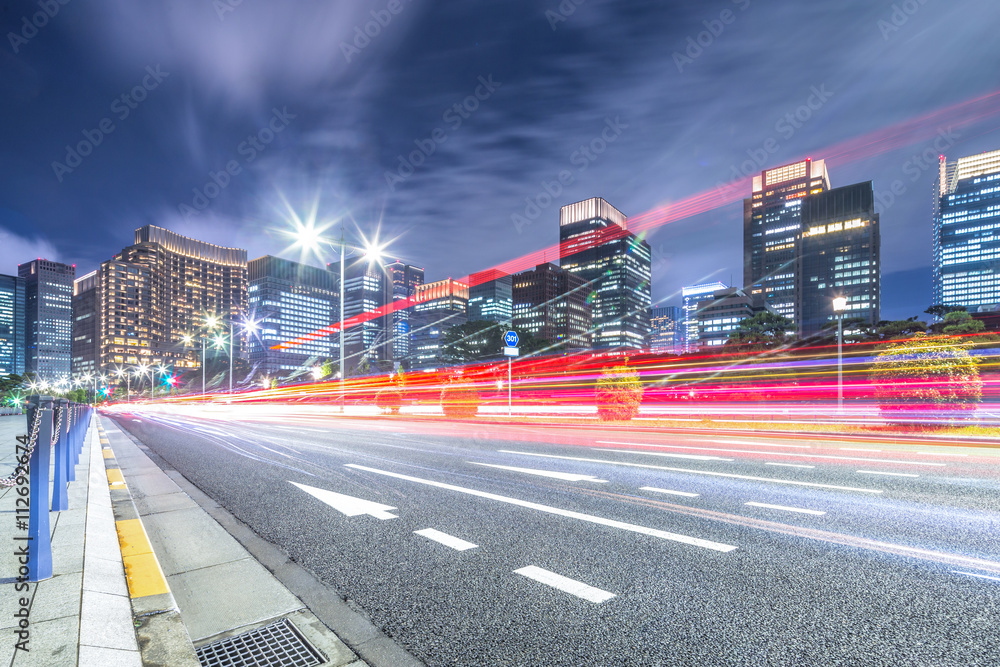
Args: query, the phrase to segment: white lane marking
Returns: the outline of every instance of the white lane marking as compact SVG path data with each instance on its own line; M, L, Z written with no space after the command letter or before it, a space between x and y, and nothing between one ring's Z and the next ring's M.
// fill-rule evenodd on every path
M969 576L991 580L1000 582L1000 577L996 577L980 574L955 570L951 570L950 572L964 575Z
M514 571L516 573L544 584L594 603L602 603L616 596L615 594L593 587L573 579L555 573L536 566L528 566Z
M808 445L800 445L782 444L761 442L730 440L709 439L706 441L722 444L730 444L751 445L775 447L809 449L812 447Z
M141 420L137 419L133 419L130 421L134 422L141 423Z
M845 451L873 452L877 453L883 451L879 449L859 448L841 447L838 449Z
M586 475L551 471L523 468L475 462L468 462L469 464L484 466L535 475L559 479L565 481L585 481L601 483L607 483L607 480L602 480L590 475Z
M699 497L700 494L680 491L663 489L654 487L640 487L640 490L643 490L660 493L680 496L687 497Z
M798 468L813 469L816 467L812 465L796 464L783 463L773 462L766 462L765 465L777 466Z
M511 504L547 513L620 529L723 552L727 552L737 549L737 547L699 538L673 533L577 512L467 488L354 464L344 464L347 467L405 480Z
M600 444L614 444L645 447L677 449L692 449L725 452L737 452L747 454L761 454L769 456L787 456L799 458L816 458L855 461L875 462L926 466L945 467L944 463L921 462L855 457L801 453L767 452L748 450L739 450L699 447L677 446L615 441L596 441ZM663 453L629 450L635 453L663 456L674 456ZM610 450L621 452L622 450Z
M877 471L861 470L857 470L856 473L867 474L889 476L905 477L916 478L920 476L917 474L900 473Z
M914 451L913 453L924 455L950 456L963 457L967 457L970 455L962 453L940 452L918 452Z
M478 545L469 542L442 532L432 528L425 529L414 531L414 533L422 536L459 551L477 548Z
M548 458L562 459L650 469L664 470L687 473L766 482L840 490L882 494L883 490L868 489L830 485L812 482L805 482L734 474L681 468L595 459L522 452L510 450L498 450L499 452Z
M378 503L292 482L290 483L347 516L369 515L382 520L397 518L397 516L387 513L391 510L396 510L396 508Z
M785 506L762 503L754 502L746 502L745 505L749 506L787 511L807 514L816 515L825 515L825 511L812 510Z

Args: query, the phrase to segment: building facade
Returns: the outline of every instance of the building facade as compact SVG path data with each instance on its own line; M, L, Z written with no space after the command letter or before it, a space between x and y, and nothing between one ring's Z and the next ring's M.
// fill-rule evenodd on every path
M345 363L348 377L356 375L364 368L375 368L392 363L392 314L387 312L387 305L391 302L394 288L392 278L379 261L365 257L347 259L344 268L344 287L337 291L344 297ZM328 271L333 274L338 284L340 279L340 262L327 264Z
M93 271L75 280L72 301L72 372L74 376L100 373L99 360L100 322L99 297L99 287L100 277L98 271Z
M496 269L490 269L470 275L469 310L469 321L490 321L499 323L510 324L513 316L512 276Z
M935 304L962 305L974 312L980 306L991 307L1000 303L1000 150L960 158L951 162L941 156L933 200L933 287Z
M0 375L16 374L22 376L25 372L26 335L25 316L25 281L18 276L0 275Z
M339 304L335 278L329 271L273 256L264 256L248 262L248 278L247 301L249 311L257 324L257 331L248 335L248 352L250 364L254 372L270 377L304 369L308 366L323 361L336 359L339 355L339 337L332 333L317 334L339 320ZM274 350L275 347L290 342L295 343Z
M831 187L825 160L806 160L763 171L754 177L751 197L744 200L744 287L754 294L761 294L776 311L799 325L800 317L797 306L801 301L799 290L803 255L801 246L802 234L801 210L803 198L827 191Z
M25 372L37 374L42 380L52 381L70 377L72 369L72 300L75 266L39 259L19 265L18 276L24 280L25 298Z
M405 304L415 296L417 287L424 284L424 269L397 260L385 266L392 282L391 345L391 357L395 365L401 363L410 356L410 324L409 319L412 312L412 307Z
M444 280L424 284L417 287L414 297L415 304L411 316L410 347L409 368L414 369L422 369L426 370L438 368L446 364L444 352L444 338L448 330L455 326L466 324L468 319L469 286L449 278Z
M649 348L651 352L672 354L682 350L683 338L681 334L684 328L683 312L682 308L674 306L659 306L650 309L650 330Z
M593 198L560 207L560 267L581 277L588 285L593 325L592 344L595 349L645 349L649 332L649 309L651 305L651 252L649 244L628 231L626 215L601 198Z
M163 228L148 225L135 231L135 243L102 264L99 270L99 366L104 372L139 364L161 364L178 371L200 367L201 338L210 334L206 326L214 317L223 325L242 322L246 311L247 263L245 250L216 245L182 236ZM246 354L238 336L235 341L234 358Z
M876 325L880 319L880 237L879 216L875 211L872 181L832 189L804 198L801 206L802 234L801 243L802 259L796 311L800 314L799 335L805 337L819 333L824 327L838 318L831 305L835 297L847 297L847 308L842 318L861 320L861 324Z
M703 349L717 348L723 346L729 339L730 334L738 328L741 321L761 312L776 312L760 294L752 294L736 287L729 287L715 291L710 297L699 301L697 308L698 345Z
M710 297L717 291L726 289L730 287L721 281L690 286L682 288L682 316L683 320L682 331L681 351L685 353L695 352L699 350L698 307L700 302Z
M592 314L588 298L590 291L586 280L577 274L550 263L543 263L528 271L516 274L512 282L513 316L512 322L515 332L526 333L553 344L561 344L568 349L586 349L591 347L592 333Z

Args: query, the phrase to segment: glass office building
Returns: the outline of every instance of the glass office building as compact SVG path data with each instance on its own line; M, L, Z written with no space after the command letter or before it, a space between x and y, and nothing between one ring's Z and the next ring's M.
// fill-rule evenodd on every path
M491 269L484 271L470 274L469 311L469 321L489 321L510 324L513 316L512 276L496 269Z
M410 351L410 324L409 319L413 308L400 302L406 302L414 297L417 287L424 284L424 269L397 260L387 265L386 270L392 282L391 347L391 357L394 364L401 363L409 357Z
M563 344L564 349L586 349L590 348L592 322L591 307L588 303L589 287L583 278L551 263L544 263L529 271L516 274L513 278L513 329L520 333L526 333L554 344Z
M683 337L680 351L687 353L696 351L700 348L699 339L698 314L698 306L699 302L712 297L716 291L726 289L730 287L724 283L717 281L716 282L689 286L682 288Z
M802 198L830 190L830 181L824 160L806 160L763 171L753 178L752 196L744 201L744 287L751 294L760 294L775 311L799 324L801 318L796 306L800 301L799 287L802 264L801 236L802 232L801 212Z
M651 251L648 243L627 230L627 216L602 198L593 198L560 207L560 267L581 277L588 283L589 296L588 301L592 309L593 327L592 344L594 348L611 349L645 349L649 333L649 309L651 305Z
M415 303L410 318L411 326L409 368L414 369L434 369L445 365L444 338L448 330L455 326L466 324L468 319L469 286L450 278L417 286L414 298Z
M681 331L683 330L683 311L680 307L672 306L662 306L650 308L650 328L651 326L649 345L650 351L656 353L674 353L680 350L682 343Z
M933 204L933 277L934 303L966 306L968 310L988 309L1000 304L1000 150L964 157L951 162L941 156Z
M802 336L817 334L837 317L832 305L834 297L847 298L847 308L843 313L844 320L861 320L862 324L874 326L880 321L880 239L879 216L875 211L872 181L830 189L803 199L801 215L803 229L801 242L802 262L797 311L800 315L799 331Z
M273 256L264 256L248 262L248 279L247 300L249 311L258 324L256 335L248 335L249 358L252 369L267 376L284 375L290 371L303 370L309 364L336 359L339 355L339 336L335 333L325 332L321 335L316 334L339 320L339 305L335 278L331 273L322 269ZM296 343L276 350L275 346L289 342Z
M25 282L20 277L0 274L0 375L14 374L23 375L25 371Z
M72 298L75 275L75 266L39 259L19 265L18 276L24 280L25 290L25 371L37 374L42 380L53 381L69 377L71 373L72 341Z

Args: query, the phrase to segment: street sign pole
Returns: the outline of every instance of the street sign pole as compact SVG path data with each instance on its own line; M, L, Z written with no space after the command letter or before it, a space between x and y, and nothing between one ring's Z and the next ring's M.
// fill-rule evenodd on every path
M508 417L512 417L512 361L513 357L518 356L519 352L517 345L519 341L519 337L516 332L512 330L508 330L504 336L504 342L506 346L503 353L508 357Z

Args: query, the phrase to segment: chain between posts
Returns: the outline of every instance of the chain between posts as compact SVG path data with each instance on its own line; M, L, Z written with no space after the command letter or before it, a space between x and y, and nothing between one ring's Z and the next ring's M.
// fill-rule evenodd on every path
M9 477L0 479L0 487L4 487L8 488L16 485L18 478L27 473L31 456L37 443L39 427L42 409L36 409L30 435L18 436L15 438L23 445L27 445L26 452L18 459L25 462L18 465L15 468L13 472Z

